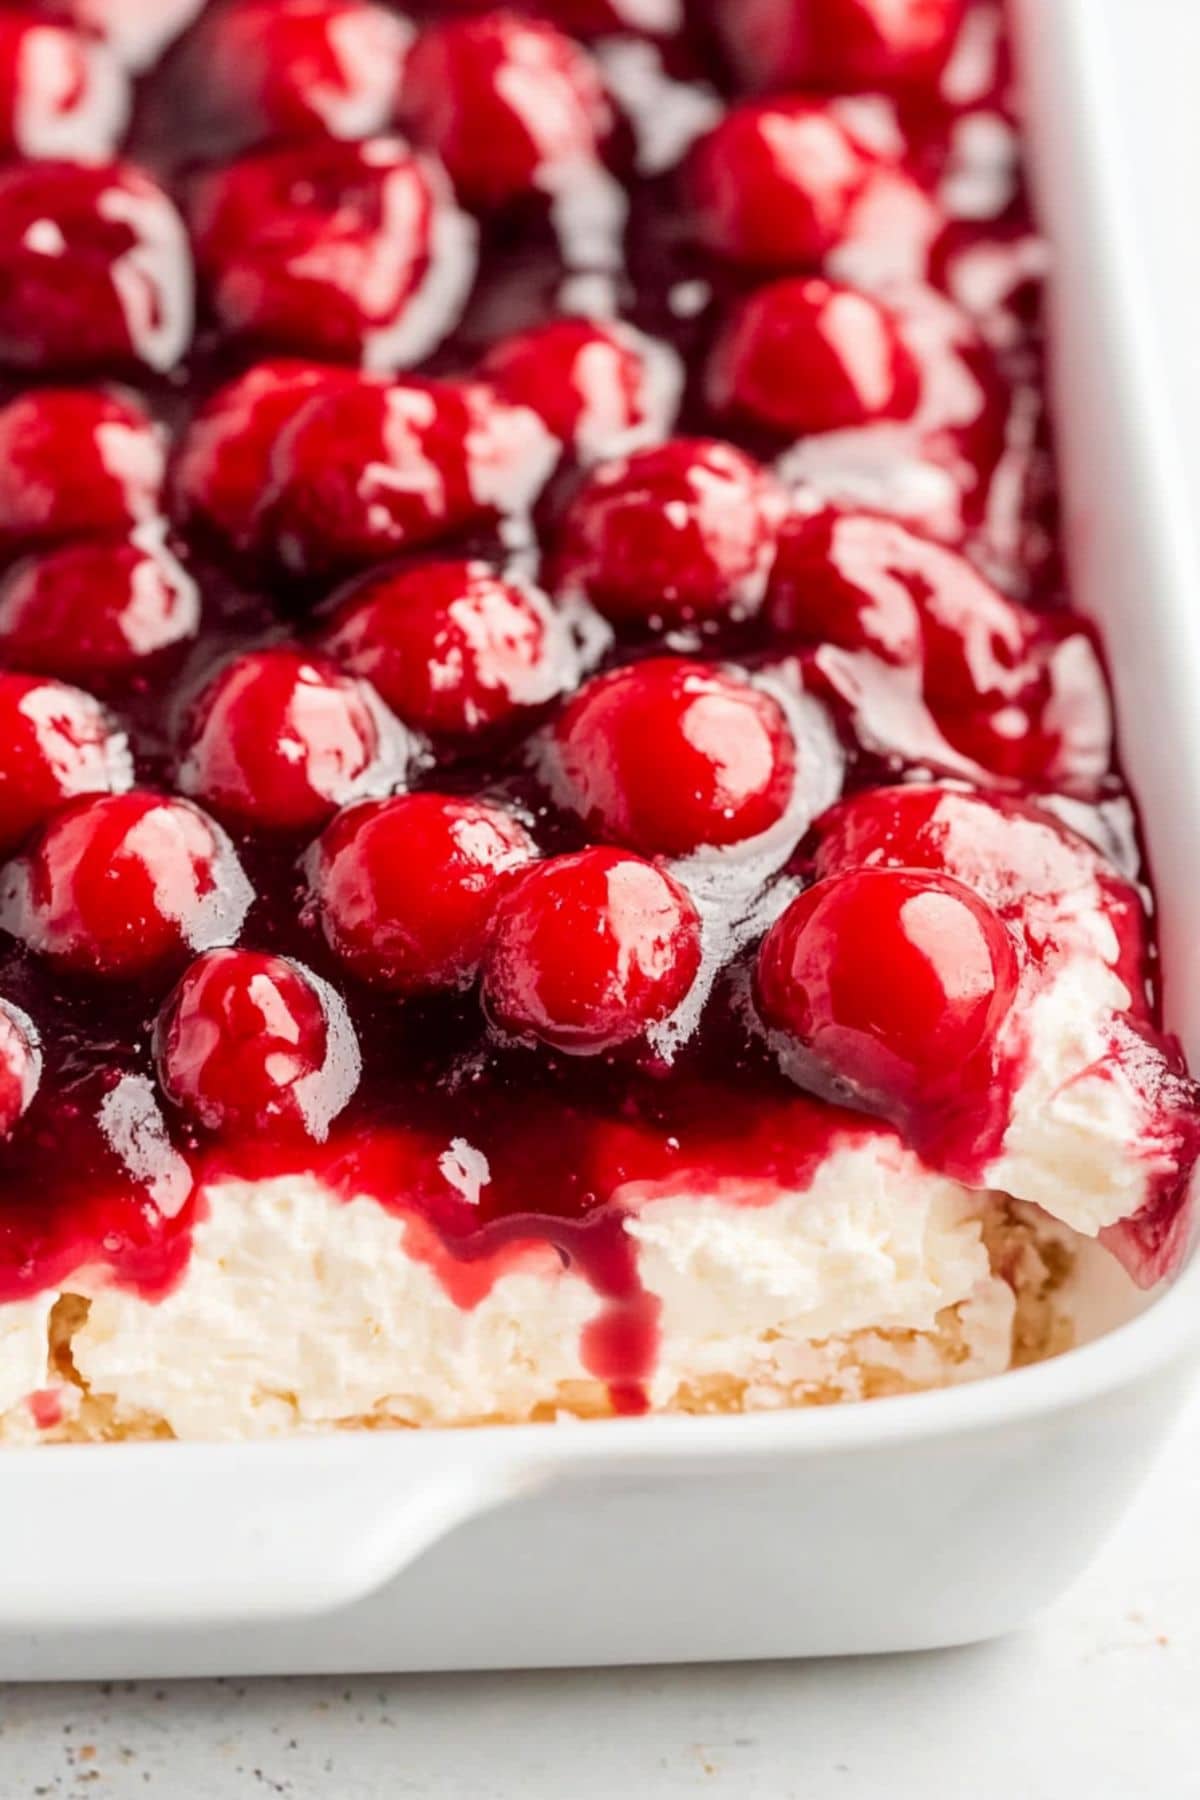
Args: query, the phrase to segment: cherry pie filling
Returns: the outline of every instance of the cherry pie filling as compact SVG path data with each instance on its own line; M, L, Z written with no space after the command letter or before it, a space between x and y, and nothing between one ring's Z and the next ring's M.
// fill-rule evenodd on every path
M63 1289L85 1268L153 1303L186 1279L193 1233L215 1183L303 1174L420 1223L405 1239L465 1308L540 1243L601 1298L582 1356L618 1411L646 1406L660 1302L643 1287L621 1195L649 1182L682 1194L805 1188L833 1148L893 1132L940 1176L1047 1205L1063 1175L1028 1181L1019 1141L1055 995L1087 1017L1045 1103L1116 1095L1129 1123L1127 1209L1064 1199L1061 1217L1105 1238L1142 1283L1164 1275L1180 1248L1200 1115L1176 1046L1161 1031L1133 808L1114 759L1107 686L1093 632L1070 608L1058 553L1037 291L1042 268L1021 185L1005 41L989 0L744 0L659 8L627 0L398 10L367 0L235 0L201 9L85 1L18 8L58 35L39 61L15 24L0 36L0 311L0 1134L0 1301ZM48 128L67 54L108 96L84 144Z

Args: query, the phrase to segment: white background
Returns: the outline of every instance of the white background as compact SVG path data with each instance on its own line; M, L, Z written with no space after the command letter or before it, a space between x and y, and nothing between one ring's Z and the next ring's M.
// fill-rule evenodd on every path
M648 1800L686 1794L721 1800L1121 1800L1200 1800L1200 1398L1198 1394L1143 1495L1095 1566L1037 1627L999 1643L953 1652L859 1661L536 1675L83 1686L0 1689L0 1800L410 1800Z

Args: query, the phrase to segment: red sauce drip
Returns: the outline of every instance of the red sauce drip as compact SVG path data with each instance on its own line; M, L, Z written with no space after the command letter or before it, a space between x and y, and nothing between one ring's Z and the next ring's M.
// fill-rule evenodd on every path
M35 1390L28 1398L29 1410L38 1429L44 1431L52 1430L63 1422L64 1412L61 1395L56 1389Z

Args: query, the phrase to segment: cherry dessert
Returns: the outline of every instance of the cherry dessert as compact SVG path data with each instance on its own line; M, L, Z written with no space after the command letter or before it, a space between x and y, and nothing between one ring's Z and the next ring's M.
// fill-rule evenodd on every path
M832 1156L882 1137L896 1164L1029 1200L1030 1148L1119 1102L1122 1123L1077 1163L1126 1184L1100 1222L1105 1240L1147 1284L1177 1255L1200 1138L1195 1090L1159 1019L1151 919L1096 636L1068 605L1043 390L1039 248L1016 165L998 188L976 124L984 107L1010 136L1002 70L965 93L985 0L539 0L529 7L346 0L44 0L0 21L0 1297L70 1294L74 1272L152 1301L183 1292L217 1184L242 1195L287 1185L382 1207L421 1271L464 1313L535 1251L596 1296L580 1354L615 1411L647 1406L662 1309L642 1282L627 1198L649 1186L687 1208L807 1191ZM1075 1167L1053 1139L1034 1172Z

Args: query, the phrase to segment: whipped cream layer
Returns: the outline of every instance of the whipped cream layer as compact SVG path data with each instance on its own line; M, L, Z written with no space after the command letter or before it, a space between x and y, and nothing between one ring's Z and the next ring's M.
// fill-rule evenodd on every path
M87 1402L100 1402L112 1432L164 1426L181 1439L254 1437L354 1423L447 1425L608 1410L593 1364L610 1303L544 1239L510 1243L480 1277L471 1305L452 1295L422 1220L388 1211L366 1195L343 1201L314 1178L218 1183L206 1193L184 1278L156 1303L83 1272L69 1284L91 1304L70 1338L70 1358ZM931 1174L887 1132L833 1149L804 1192L730 1181L714 1193L681 1193L665 1183L634 1183L619 1195L656 1339L645 1394L653 1408L730 1409L936 1385L1002 1372L1013 1361L1014 1286L993 1268L986 1240L1005 1204ZM0 1392L8 1409L24 1394L57 1386L57 1403L39 1408L53 1427L79 1410L82 1395L47 1366L46 1331L55 1295L12 1308L0 1348Z

